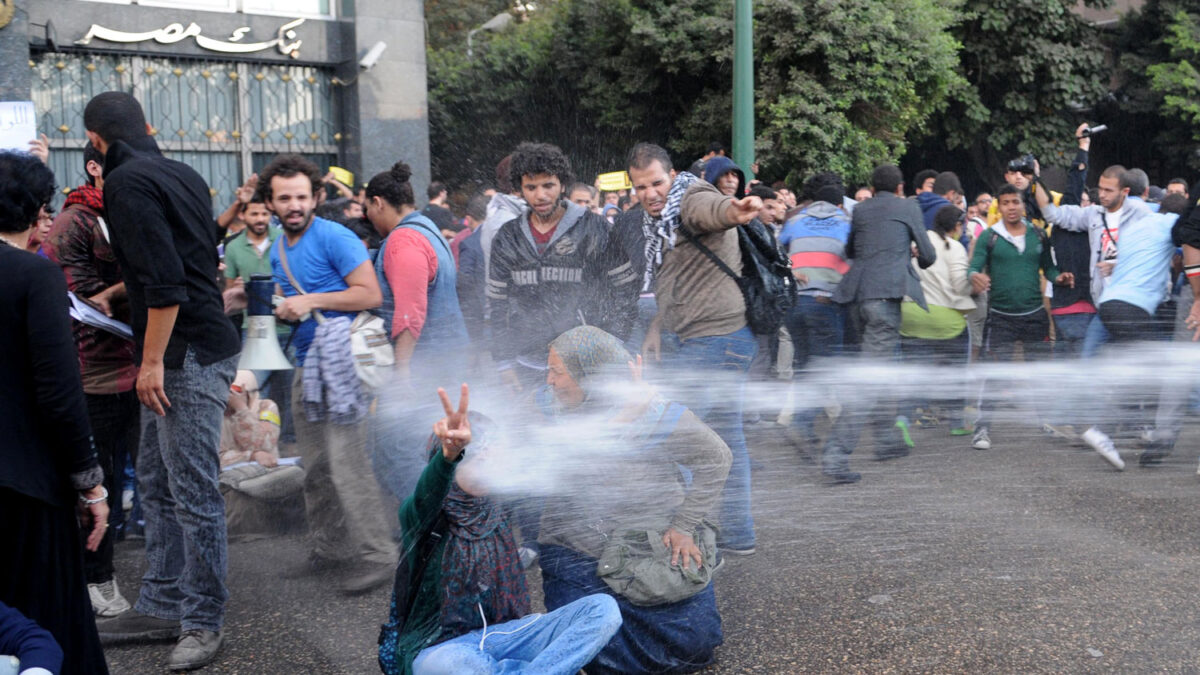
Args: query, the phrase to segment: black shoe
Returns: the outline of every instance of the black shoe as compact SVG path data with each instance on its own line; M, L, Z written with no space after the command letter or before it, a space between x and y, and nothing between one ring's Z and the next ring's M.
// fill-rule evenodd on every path
M99 620L96 622L101 644L105 646L133 642L171 641L179 637L181 630L179 621L168 620L140 613L132 609L110 619Z
M145 540L145 533L144 524L136 521L127 521L121 529L121 539L140 540Z
M900 445L894 447L888 448L875 452L874 456L876 461L886 461L905 457L909 455L911 451L909 447L905 445Z
M1139 455L1139 465L1143 467L1149 467L1159 465L1165 457L1169 455L1173 449L1173 445L1162 441L1151 441Z
M828 471L822 471L830 485L851 484L858 483L861 479L861 474L847 469L842 470Z
M385 584L394 581L396 569L395 565L372 565L362 567L359 571L345 578L339 585L339 589L345 594L354 595L367 592Z

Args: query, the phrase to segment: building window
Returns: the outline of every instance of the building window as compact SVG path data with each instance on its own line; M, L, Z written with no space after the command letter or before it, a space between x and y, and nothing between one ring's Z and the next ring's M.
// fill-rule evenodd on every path
M39 129L51 139L51 165L60 186L69 189L84 182L82 151L87 142L82 116L85 105L94 95L111 90L130 91L141 103L163 154L191 165L209 184L217 213L229 205L238 186L263 163L263 158L286 152L304 154L324 168L337 163L341 124L331 71L313 67L111 55L44 53L33 58L33 94Z

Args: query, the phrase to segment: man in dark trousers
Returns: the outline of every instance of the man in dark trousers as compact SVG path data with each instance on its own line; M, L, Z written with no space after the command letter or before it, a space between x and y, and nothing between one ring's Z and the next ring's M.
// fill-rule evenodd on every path
M179 639L168 663L172 671L196 668L213 662L220 645L227 590L225 584L227 561L224 503L218 487L220 428L240 346L236 332L224 314L221 291L217 283L217 245L210 194L205 181L189 166L163 157L151 135L140 104L126 92L105 92L93 98L84 109L84 122L89 140L104 156L104 200L113 247L126 285L140 366L135 388L142 405L142 440L136 465L146 523L147 570L134 608L97 626L104 641Z
M121 478L127 457L133 456L138 440L140 405L134 390L137 372L133 343L126 338L74 320L72 326L94 440L109 494L110 524L119 528L121 511ZM100 307L107 315L128 321L125 289L103 218L103 155L89 143L83 154L86 183L71 191L42 245L43 253L62 268L70 291ZM131 608L120 592L114 575L113 548L116 533L109 531L97 552L84 554L89 593L97 618L114 617Z
M912 245L916 244L916 261L923 270L936 260L936 253L926 234L920 207L912 200L903 199L903 175L897 166L881 165L875 169L871 179L874 197L858 205L853 212L850 233L845 249L852 266L839 285L833 297L834 302L850 305L850 316L861 336L861 351L865 357L885 361L898 359L900 346L901 300L908 295L924 309L925 303L919 277L911 265ZM907 456L911 444L905 420L895 418L890 403L868 393L854 401L844 401L845 408L832 429L824 451L823 471L833 483L851 483L859 481L859 474L849 470L848 457L857 444L859 434L869 415L876 442L876 459L884 460Z

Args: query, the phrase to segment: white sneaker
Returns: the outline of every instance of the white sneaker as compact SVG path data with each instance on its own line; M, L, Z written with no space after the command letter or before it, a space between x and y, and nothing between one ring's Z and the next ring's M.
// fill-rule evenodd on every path
M990 438L987 427L981 426L982 427L977 427L973 435L972 444L972 448L979 450L989 450L991 446Z
M113 579L106 582L95 584L88 584L88 593L96 616L104 618L114 617L130 609L131 605L120 593L116 581Z
M1123 470L1125 466L1124 462L1117 451L1111 438L1095 427L1091 427L1081 435L1081 439L1091 447L1113 466L1119 470Z
M124 511L128 511L132 510L133 506L134 491L131 489L124 489L122 493L122 508Z

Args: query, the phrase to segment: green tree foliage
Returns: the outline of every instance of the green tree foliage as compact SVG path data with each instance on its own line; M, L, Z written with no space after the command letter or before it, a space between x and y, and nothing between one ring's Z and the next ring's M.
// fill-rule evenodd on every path
M1149 0L1140 10L1125 17L1114 46L1119 65L1119 82L1116 93L1126 114L1139 115L1152 132L1149 138L1156 154L1173 163L1186 163L1193 168L1200 168L1200 41L1200 3L1195 0Z
M459 49L430 50L430 112L435 174L455 180L487 179L495 162L520 140L534 139L557 143L573 158L581 175L621 168L624 151L638 139L663 143L686 163L700 154L709 141L729 138L731 121L732 5L726 0L560 0L540 6L528 22L479 44L472 62ZM757 151L764 174L779 177L832 169L861 181L878 161L894 160L905 151L905 135L921 127L944 103L948 94L967 87L956 71L958 43L946 32L955 17L955 4L937 0L761 0L755 3Z
M1030 152L1048 161L1062 159L1079 119L1073 114L1097 102L1106 94L1110 72L1105 63L1106 54L1098 30L1073 11L1078 0L967 0L960 12L960 20L951 31L962 47L959 72L970 86L952 92L953 101L941 116L926 146L967 150L978 174L994 182L1000 179L1004 160L1020 152ZM1083 0L1086 6L1105 7L1108 0Z
M1171 62L1152 65L1147 72L1151 79L1151 89L1163 97L1163 113L1179 118L1193 129L1193 138L1200 141L1200 73L1195 65L1200 62L1200 25L1196 16L1180 10L1174 14L1164 41L1170 50Z

